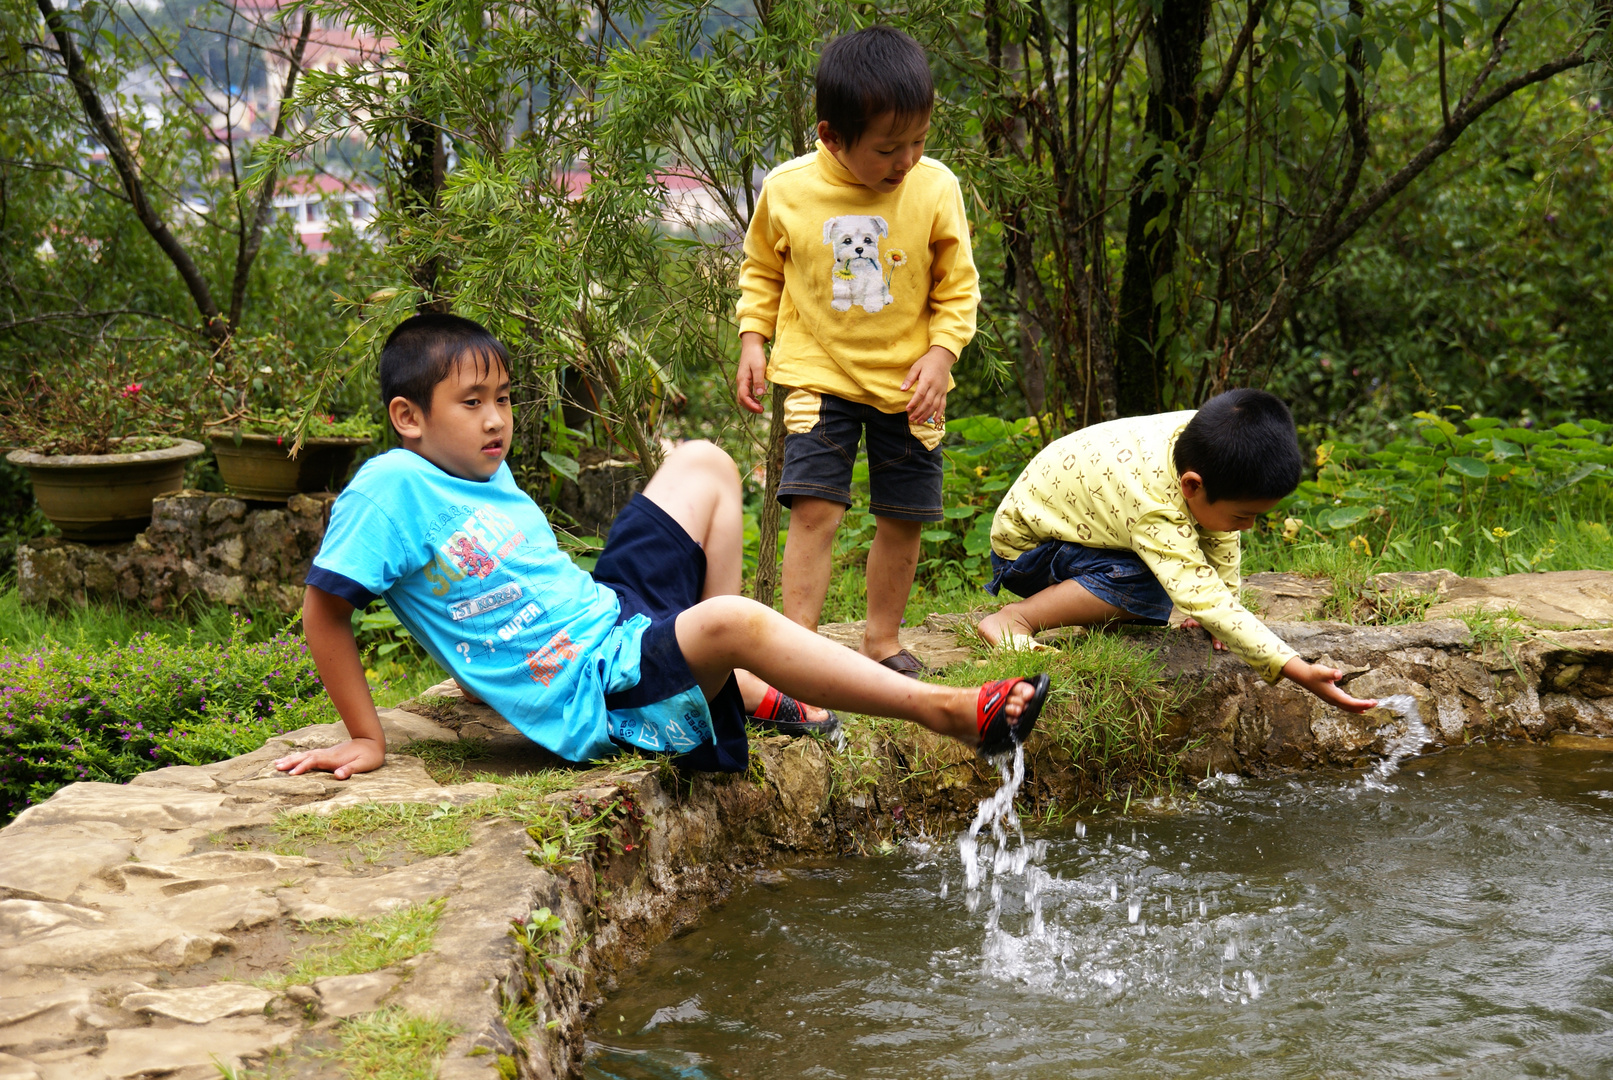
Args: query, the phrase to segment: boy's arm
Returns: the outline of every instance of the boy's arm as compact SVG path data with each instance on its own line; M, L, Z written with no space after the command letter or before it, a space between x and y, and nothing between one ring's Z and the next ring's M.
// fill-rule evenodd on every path
M1176 605L1188 617L1203 626L1272 683L1284 676L1331 704L1351 712L1362 712L1377 705L1375 701L1353 698L1336 685L1344 675L1342 671L1310 664L1243 607L1198 546L1191 525L1150 514L1137 523L1133 536L1134 546Z
M940 201L932 228L929 344L932 352L938 346L956 358L975 335L980 294L979 277L972 255L970 231L961 190L954 180L951 196Z
M385 762L385 738L364 673L351 622L354 606L342 598L310 585L305 592L303 619L306 638L324 686L350 735L349 741L331 748L295 753L276 760L275 768L295 776L310 770L325 770L344 780L357 773L375 770Z
M758 413L764 411L760 399L765 390L765 357L763 344L774 336L784 285L784 259L788 239L774 226L769 209L768 187L765 181L745 236L744 256L739 275L740 298L736 310L741 346L736 382L736 398L743 408Z

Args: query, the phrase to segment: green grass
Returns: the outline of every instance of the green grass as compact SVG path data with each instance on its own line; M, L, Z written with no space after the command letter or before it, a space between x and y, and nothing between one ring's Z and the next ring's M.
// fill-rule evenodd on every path
M937 675L935 682L968 687L993 679L1029 676L1045 671L1053 677L1053 688L1036 730L1051 744L1053 761L1075 779L1080 798L1099 798L1122 790L1146 796L1173 790L1180 778L1180 747L1169 745L1166 736L1167 713L1188 688L1169 685L1155 652L1122 632L1097 632L1066 639L1058 650L1021 653L982 650L977 661L952 665ZM893 774L900 781L929 785L968 755L947 744L914 737L914 725L887 718L852 716L843 718L847 745L831 759L835 791L849 793L871 790Z
M363 974L386 968L431 950L445 901L439 900L413 905L367 920L323 920L303 924L304 929L330 938L308 948L284 973L268 981L276 989L309 983L324 977Z
M101 650L114 643L126 643L139 634L152 633L177 642L188 636L197 645L230 643L235 612L223 606L195 603L162 615L133 605L100 603L67 609L42 609L24 605L14 584L0 591L0 653L30 651L47 639L84 650ZM439 665L418 651L401 650L381 661L371 654L372 664L366 670L377 706L386 709L417 696L446 677ZM297 633L301 615L271 611L244 611L245 629L241 641L265 642L281 631Z
M1511 510L1481 519L1446 519L1398 528L1368 553L1347 534L1321 534L1305 529L1299 542L1285 542L1277 531L1244 533L1244 572L1281 571L1329 576L1341 571L1364 576L1380 572L1449 569L1464 576L1483 577L1527 570L1602 570L1613 566L1613 531L1604 523L1613 513L1613 503L1594 494L1580 499L1545 500L1532 508Z
M470 825L480 815L445 802L436 806L422 803L373 804L345 807L329 814L302 812L282 813L273 824L279 838L274 850L283 855L301 855L310 844L347 842L359 845L370 861L377 861L388 847L399 847L423 858L458 853L472 844Z
M355 1080L435 1080L439 1063L456 1031L452 1025L440 1019L417 1017L394 1007L343 1021L335 1031L341 1046L322 1055L338 1062L344 1073Z
M81 608L46 610L24 605L14 584L0 592L0 650L31 650L42 638L95 650L115 642L127 642L139 633L153 633L179 639L189 630L198 643L228 643L232 635L232 610L217 606L196 606L180 613L158 614L129 605L93 603ZM294 624L297 619L276 613L246 612L249 621L246 640L263 641Z

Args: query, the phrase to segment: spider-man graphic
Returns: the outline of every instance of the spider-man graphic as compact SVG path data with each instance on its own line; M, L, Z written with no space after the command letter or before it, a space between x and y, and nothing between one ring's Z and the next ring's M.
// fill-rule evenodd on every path
M496 567L496 561L490 557L477 539L460 533L451 539L448 546L452 555L462 571L467 575L478 578L486 578Z

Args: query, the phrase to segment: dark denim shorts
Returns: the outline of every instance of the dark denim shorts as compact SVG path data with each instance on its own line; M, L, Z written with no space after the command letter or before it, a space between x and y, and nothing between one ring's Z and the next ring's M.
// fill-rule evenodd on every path
M692 690L698 692L698 684L678 644L675 629L677 615L700 602L706 578L706 555L698 543L660 505L636 493L612 523L606 545L593 570L595 581L617 593L621 604L619 623L641 613L652 621L641 640L640 681L634 686L605 695L606 708L614 713L646 709L674 700ZM716 697L707 702L713 736L677 758L679 766L697 771L744 771L749 765L745 712L735 678L731 675Z
M1170 598L1141 557L1131 550L1092 548L1068 541L1050 540L1010 561L992 552L993 577L986 590L996 596L1002 587L1025 599L1063 581L1074 579L1095 596L1150 625L1165 625L1173 608Z
M797 494L815 497L850 506L852 477L861 437L866 429L870 484L869 510L876 516L923 522L942 520L943 455L939 447L928 449L912 434L906 413L887 414L869 406L822 393L816 420L810 430L786 434L784 462L778 496L779 502L788 508Z

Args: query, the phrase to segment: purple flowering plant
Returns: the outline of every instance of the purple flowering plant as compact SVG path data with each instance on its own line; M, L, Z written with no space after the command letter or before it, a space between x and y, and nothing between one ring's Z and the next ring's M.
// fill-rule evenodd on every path
M28 652L0 651L0 824L67 784L82 781L123 782L142 772L172 764L206 764L251 751L279 732L337 719L301 637L283 633L266 641L249 642L247 621L237 617L228 641L209 643L148 633L98 650L47 640Z

